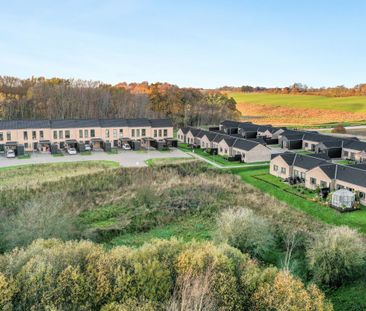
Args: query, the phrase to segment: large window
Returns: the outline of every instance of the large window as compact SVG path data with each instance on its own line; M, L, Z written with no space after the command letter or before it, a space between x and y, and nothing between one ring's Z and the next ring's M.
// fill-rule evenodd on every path
M29 132L25 131L23 133L23 138L24 140L28 140L28 133Z
M321 188L326 188L328 186L327 182L323 181L320 181L320 184Z
M95 136L95 129L91 129L90 132L91 137L94 138Z
M7 132L7 140L10 141L11 139L11 132Z
M110 135L109 130L110 129L106 129L105 132L105 137L108 138L109 138Z
M146 129L142 129L141 132L141 134L144 138L146 135Z
M163 130L159 129L159 137L162 137L162 131Z
M157 130L154 130L154 137L157 137Z
M81 128L79 131L79 138L83 138L83 131Z
M3 141L4 139L3 132L0 132L0 141Z
M44 132L42 129L39 133L40 139L43 139L44 137Z
M311 177L310 180L310 184L315 185L316 185L316 178Z
M278 170L278 166L277 165L273 165L273 171L277 172Z
M132 129L131 134L132 137L135 137L135 129Z
M117 138L117 129L113 129L113 137L116 138Z
M139 137L140 137L140 129L137 129L136 132L136 136Z
M286 168L282 167L281 168L281 172L282 174L286 174Z
M70 130L65 130L65 138L68 139L70 138Z
M37 138L36 131L32 131L32 140L36 140Z
M89 137L89 132L86 128L86 130L84 130L84 137L87 138Z
M164 129L164 137L167 137L168 135L168 130L166 129Z
M58 135L57 137L57 131L53 131L53 138L56 139L57 139Z
M59 139L63 139L63 132L61 129L59 132Z
M123 129L119 129L119 133L120 137L123 137Z

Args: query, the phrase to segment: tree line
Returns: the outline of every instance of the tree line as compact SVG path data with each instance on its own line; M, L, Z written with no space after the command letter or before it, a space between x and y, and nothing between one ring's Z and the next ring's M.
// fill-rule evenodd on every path
M145 117L149 118L164 117L170 117L176 126L189 125L195 125L216 124L223 119L236 119L240 117L240 113L236 109L236 101L217 91L207 91L191 88L181 88L177 86L165 83L148 84L147 82L130 84L124 83L113 86L102 82L55 78L50 79L33 77L28 79L21 79L14 77L0 76L0 118L9 120L16 119L65 119L70 118L74 119L97 118L138 118Z
M245 92L248 93L258 92L278 94L311 95L315 95L331 97L337 97L360 96L366 96L366 84L359 84L353 87L346 87L342 85L333 87L324 87L318 88L310 87L305 84L299 83L295 83L289 86L283 87L275 87L271 88L265 87L244 85L240 87L235 87L225 86L218 89L218 90L223 91Z

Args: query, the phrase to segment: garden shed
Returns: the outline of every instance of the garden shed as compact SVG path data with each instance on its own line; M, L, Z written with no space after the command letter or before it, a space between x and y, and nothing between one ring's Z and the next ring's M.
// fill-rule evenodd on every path
M355 199L355 194L352 192L346 189L340 189L336 191L335 191L332 196L331 203L333 207L343 209L350 209L354 207Z

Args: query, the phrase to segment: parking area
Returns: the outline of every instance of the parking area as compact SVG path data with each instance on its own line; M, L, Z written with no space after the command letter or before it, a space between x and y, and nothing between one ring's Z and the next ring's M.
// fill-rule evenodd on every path
M130 150L126 151L119 149L117 154L111 154L104 152L93 152L88 155L77 154L73 155L66 154L63 156L56 157L50 154L36 153L32 153L30 158L23 159L13 158L7 158L3 155L0 156L0 168L5 167L19 165L50 163L69 162L88 161L113 161L117 162L124 167L141 167L146 166L145 161L149 159L162 158L190 158L191 156L180 150L172 147L169 151L134 151Z

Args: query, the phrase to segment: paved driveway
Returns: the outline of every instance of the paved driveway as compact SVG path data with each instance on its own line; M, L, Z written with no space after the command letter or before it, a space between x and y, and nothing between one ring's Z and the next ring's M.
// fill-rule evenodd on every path
M0 167L19 165L33 164L48 163L71 162L79 161L104 160L114 161L120 163L121 166L126 167L137 167L146 166L145 160L157 158L190 158L191 156L178 149L173 149L169 152L149 151L144 152L140 151L121 151L117 154L108 154L104 152L94 152L90 155L66 155L62 157L55 157L49 154L37 154L39 153L32 154L31 158L27 159L8 159L1 155L0 158Z

